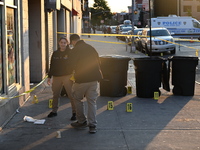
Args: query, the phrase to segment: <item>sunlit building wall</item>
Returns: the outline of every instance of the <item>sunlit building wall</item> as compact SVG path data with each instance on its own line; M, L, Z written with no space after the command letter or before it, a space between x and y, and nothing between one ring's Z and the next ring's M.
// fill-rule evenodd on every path
M155 17L160 16L167 16L171 14L173 14L179 16L191 16L197 19L198 20L200 20L200 0L166 0L154 0L154 7L153 12L154 10Z

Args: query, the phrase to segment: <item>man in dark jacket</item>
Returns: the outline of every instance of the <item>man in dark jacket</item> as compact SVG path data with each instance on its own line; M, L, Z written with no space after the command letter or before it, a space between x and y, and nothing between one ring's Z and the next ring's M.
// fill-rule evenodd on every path
M77 122L72 123L70 124L74 127L87 127L87 125L89 125L89 132L92 133L96 133L97 120L96 119L96 101L98 94L97 89L98 85L98 81L102 79L102 74L100 68L99 56L96 50L90 45L81 40L80 39L79 35L75 34L74 34L70 36L70 41L74 48L71 53L69 57L69 65L74 72L75 83L74 84L72 88L73 90L73 95L75 100L76 110ZM88 106L88 110L87 117L85 116L83 98L86 97ZM88 123L87 122L88 119Z

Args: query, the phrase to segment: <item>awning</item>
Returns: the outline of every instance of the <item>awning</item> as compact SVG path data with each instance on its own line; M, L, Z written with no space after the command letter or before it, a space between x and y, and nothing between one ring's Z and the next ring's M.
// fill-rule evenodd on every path
M78 14L78 12L74 9L72 7L72 16L77 16Z

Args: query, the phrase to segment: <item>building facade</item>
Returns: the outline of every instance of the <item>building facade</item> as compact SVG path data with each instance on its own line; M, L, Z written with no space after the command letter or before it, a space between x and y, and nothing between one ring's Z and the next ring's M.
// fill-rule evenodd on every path
M25 92L30 90L30 83L40 83L46 75L49 69L51 55L57 48L57 42L60 37L64 36L69 39L70 33L81 33L82 21L82 0L0 0L0 75L0 126L3 126L16 111L19 107L23 105L25 101L29 99L32 93Z
M191 17L198 19L196 20L200 20L200 0L179 0L177 3L178 10L177 15L180 16L178 15L183 16L193 16Z
M180 16L190 16L197 19L198 20L200 20L200 0L167 0L169 1L163 0L154 0L154 17L161 16L175 15Z
M149 13L149 6L151 9L151 17L166 16L172 15L183 16L190 16L197 19L198 20L200 20L200 0L156 0L135 0L134 7L134 24L140 27L144 27L148 24L148 20L150 16ZM127 18L131 20L132 18L132 6L128 6L128 11L129 12L124 14L126 15L121 15L123 13L119 13L122 17L121 19L120 17L120 22L121 22ZM149 2L151 2L150 6L149 3ZM128 14L128 18L127 15L127 13Z
M30 76L29 67L30 63L29 54L29 37L28 12L28 5L27 1L9 0L1 0L0 3L0 49L0 96L8 99L0 99L0 125L2 125L6 120L10 118L18 106L23 105L25 100L30 96L26 95L19 97L10 99L9 97L12 97L20 94L30 89ZM25 9L21 11L23 6Z

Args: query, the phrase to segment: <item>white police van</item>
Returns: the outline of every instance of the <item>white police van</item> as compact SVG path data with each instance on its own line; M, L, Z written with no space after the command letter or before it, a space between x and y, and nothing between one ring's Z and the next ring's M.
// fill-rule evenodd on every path
M199 36L200 32L200 22L197 20L191 17L185 17L173 15L169 15L168 17L163 17L151 18L151 26L154 27L164 27L168 29L171 34L178 35L194 35Z

